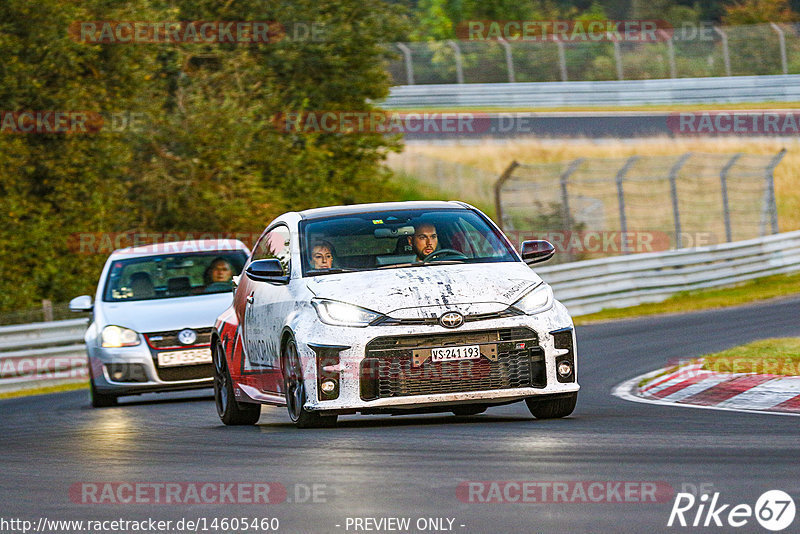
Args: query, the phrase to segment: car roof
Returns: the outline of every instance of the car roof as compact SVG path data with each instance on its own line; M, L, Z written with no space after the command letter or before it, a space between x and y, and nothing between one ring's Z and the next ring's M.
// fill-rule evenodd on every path
M298 212L303 219L309 219L341 215L369 213L373 212L386 211L416 209L435 209L454 208L469 209L469 206L461 202L455 201L407 201L403 202L391 202L377 203L357 204L341 206L333 206L310 209Z
M211 239L207 240L196 240L176 241L137 246L115 250L110 256L114 259L153 256L157 255L191 253L244 251L249 254L249 250L245 244L239 240L235 239Z

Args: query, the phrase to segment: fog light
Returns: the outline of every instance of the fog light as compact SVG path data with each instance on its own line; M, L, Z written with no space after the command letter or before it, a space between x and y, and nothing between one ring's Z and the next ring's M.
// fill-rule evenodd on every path
M120 381L123 379L124 375L123 371L119 370L112 372L112 378L116 381Z
M327 379L322 381L320 387L323 392L327 394L331 393L335 390L336 386L336 382L331 379Z
M558 373L561 377L565 377L569 376L572 372L572 368L570 364L568 362L564 361L560 363L559 364L557 368Z

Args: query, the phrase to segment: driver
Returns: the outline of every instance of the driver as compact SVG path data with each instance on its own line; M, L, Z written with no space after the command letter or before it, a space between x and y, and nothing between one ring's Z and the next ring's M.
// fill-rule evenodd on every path
M321 240L316 242L312 245L311 258L311 262L314 270L324 270L331 269L333 266L335 252L332 244L327 241Z
M421 261L427 256L434 252L438 247L438 237L436 229L432 223L426 222L421 222L415 227L415 231L413 235L408 237L408 243L413 249L417 257L417 261Z

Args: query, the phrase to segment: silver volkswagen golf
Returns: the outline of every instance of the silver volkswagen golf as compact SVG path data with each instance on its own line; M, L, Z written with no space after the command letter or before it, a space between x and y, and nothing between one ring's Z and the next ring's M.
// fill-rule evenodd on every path
M115 405L119 396L161 391L189 389L212 386L213 369L210 347L211 330L217 316L232 303L233 277L239 274L249 254L247 247L239 240L206 240L167 243L121 249L113 252L107 260L100 277L94 301L89 295L78 296L69 303L71 311L92 313L92 320L85 336L89 367L92 405L98 407Z

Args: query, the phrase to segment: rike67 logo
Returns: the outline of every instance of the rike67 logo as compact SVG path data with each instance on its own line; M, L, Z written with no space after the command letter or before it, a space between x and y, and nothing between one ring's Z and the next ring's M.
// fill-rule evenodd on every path
M738 528L748 524L753 517L764 528L771 531L780 531L785 529L793 523L796 511L795 503L790 495L780 490L770 490L760 495L753 508L748 504L740 504L736 505L724 504L719 501L720 493L716 492L711 496L704 494L697 498L692 493L678 493L675 498L667 526L696 527L722 526Z

